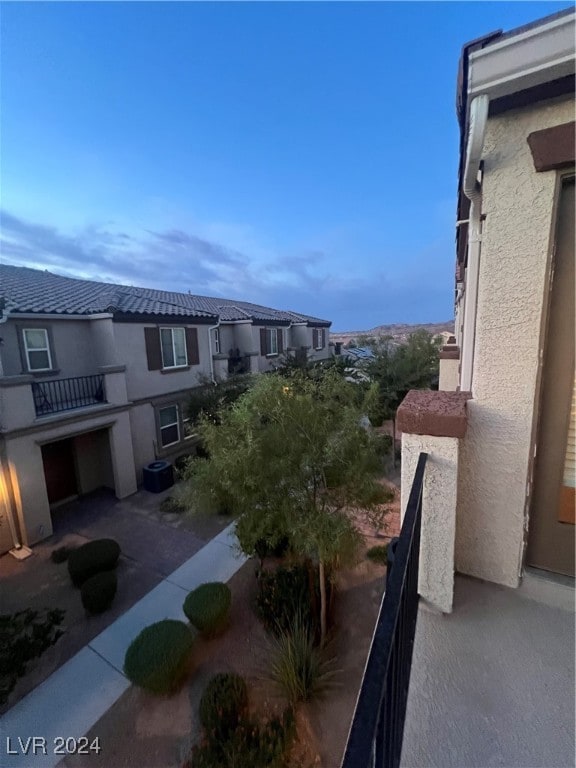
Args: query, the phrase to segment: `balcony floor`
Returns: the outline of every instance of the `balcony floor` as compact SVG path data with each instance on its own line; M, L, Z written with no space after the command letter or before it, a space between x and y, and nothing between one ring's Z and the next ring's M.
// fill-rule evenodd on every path
M490 768L495 765L510 768L567 768L574 765L575 679L574 643L575 639L574 612L565 608L573 605L573 590L561 584L529 589L527 584L516 590L464 577L457 577L453 615L445 616L420 607L416 636L402 759L402 768ZM561 593L560 600L548 599ZM550 586L553 591L541 598Z

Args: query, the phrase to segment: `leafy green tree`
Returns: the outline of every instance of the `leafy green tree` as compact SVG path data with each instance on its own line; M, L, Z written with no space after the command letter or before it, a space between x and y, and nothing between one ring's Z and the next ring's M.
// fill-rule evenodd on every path
M336 370L329 370L317 379L297 373L288 380L276 374L264 376L230 408L221 411L218 425L206 417L200 417L199 430L210 459L190 462L185 476L189 482L184 492L188 506L202 507L217 495L230 497L238 517L237 533L243 552L253 556L259 541L264 539L273 549L287 535L296 554L317 564L320 582L321 612L321 642L325 640L327 610L326 587L327 572L352 560L362 538L346 511L351 508L370 511L389 498L387 492L376 480L383 466L376 437L360 425L362 413L356 402L356 387L346 382Z
M379 344L376 352L375 359L368 364L368 372L373 383L369 396L369 416L373 424L380 424L385 420L391 420L393 425L393 435L395 435L397 409L408 392L412 389L437 388L439 375L439 349L442 342L441 337L434 337L423 328L411 334L406 344L394 346L388 338Z

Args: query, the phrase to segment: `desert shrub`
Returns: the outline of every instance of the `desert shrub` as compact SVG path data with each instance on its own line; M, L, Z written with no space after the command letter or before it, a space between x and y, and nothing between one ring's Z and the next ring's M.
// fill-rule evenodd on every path
M290 631L284 630L271 641L272 661L271 659L270 677L277 685L292 705L300 701L309 701L323 694L334 682L334 678L337 673L335 666L335 659L326 657L324 652L315 645L314 635L309 626L297 616Z
M60 564L68 560L70 553L76 548L65 545L54 549L51 554L51 561L57 564Z
M303 565L287 567L281 567L273 571L260 570L257 574L258 582L258 592L256 600L256 613L267 631L276 634L285 631L289 631L294 622L295 617L299 616L316 634L319 630L319 583L317 571L310 571Z
M100 572L111 570L116 567L121 551L117 542L111 539L99 539L87 543L71 552L68 558L68 569L73 582L77 586L81 586L86 580Z
M227 739L237 727L240 721L246 714L248 706L247 686L243 678L238 675L230 673L222 673L214 676L208 684L201 698L199 708L200 721L210 739L217 741L222 741Z
M226 584L219 582L209 582L201 585L190 593L186 598L183 605L183 610L192 625L205 636L213 636L222 630L226 624L231 602L231 591Z
M281 717L276 717L264 722L253 720L242 720L227 740L219 742L206 737L201 744L194 747L188 760L182 768L284 768L287 764L287 755L295 735L295 723L293 711L288 708Z
M193 645L193 636L185 622L167 619L151 625L143 630L133 641L127 649L124 664L124 672L132 683L154 693L172 693L181 682L187 669Z
M186 510L186 506L177 498L172 496L168 496L161 502L160 507L161 512L166 513L184 513Z
M82 604L88 613L95 614L101 613L111 606L117 590L117 579L115 571L104 571L89 578L82 584L81 591Z
M387 564L387 555L388 545L379 545L370 548L366 553L367 558L373 562L378 564L385 565Z
M0 615L0 705L6 702L18 679L25 674L28 662L42 655L46 649L55 644L64 632L58 628L63 622L65 612L59 609L40 611L28 609L14 614Z

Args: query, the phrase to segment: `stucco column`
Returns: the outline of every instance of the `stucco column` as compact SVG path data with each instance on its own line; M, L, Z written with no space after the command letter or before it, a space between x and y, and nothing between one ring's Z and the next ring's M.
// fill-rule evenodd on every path
M454 340L449 342L440 350L439 357L439 390L444 391L457 391L459 384L460 350L453 337L450 338Z
M116 423L110 428L109 435L116 498L123 498L136 492L137 486L129 416L128 412L119 413Z
M422 504L422 521L419 568L419 593L429 604L445 613L452 612L454 584L454 562L458 477L459 443L465 434L467 425L466 408L469 393L439 392L427 390L419 391L410 391L398 410L397 425L402 434L401 514L403 520L419 455L422 451L428 453L424 482Z
M117 366L101 366L98 372L104 374L105 378L105 387L106 401L111 404L122 405L126 404L128 401L125 372L126 366L121 365Z

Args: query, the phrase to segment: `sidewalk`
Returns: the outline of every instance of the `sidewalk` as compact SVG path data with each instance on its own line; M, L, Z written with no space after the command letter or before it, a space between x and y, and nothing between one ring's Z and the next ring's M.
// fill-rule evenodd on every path
M125 653L129 645L142 629L152 623L167 618L186 620L181 606L189 591L207 581L228 581L246 561L245 557L238 555L234 549L235 541L232 524L172 573L45 681L4 715L0 721L0 765L4 768L53 768L66 756L66 752L54 752L63 739L80 739L131 685L122 672Z

